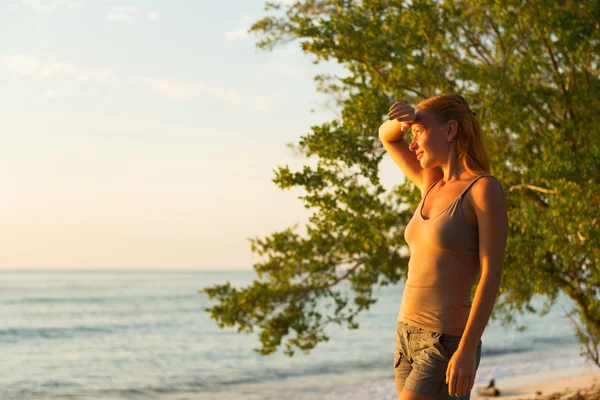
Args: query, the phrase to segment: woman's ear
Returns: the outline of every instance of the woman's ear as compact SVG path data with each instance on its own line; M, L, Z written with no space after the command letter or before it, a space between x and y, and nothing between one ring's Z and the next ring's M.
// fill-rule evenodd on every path
M448 120L448 125L449 133L454 133L458 132L458 122L454 120L450 120L449 122Z
M456 120L451 120L447 122L446 127L446 131L445 133L447 142L451 142L458 133L458 128L459 126Z

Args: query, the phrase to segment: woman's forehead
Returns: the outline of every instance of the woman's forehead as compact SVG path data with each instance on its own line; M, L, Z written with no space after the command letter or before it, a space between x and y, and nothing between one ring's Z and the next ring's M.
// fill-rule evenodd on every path
M431 116L425 111L427 110L417 110L415 114L416 116L415 120L413 121L413 125L415 124L425 126L427 126L430 121Z

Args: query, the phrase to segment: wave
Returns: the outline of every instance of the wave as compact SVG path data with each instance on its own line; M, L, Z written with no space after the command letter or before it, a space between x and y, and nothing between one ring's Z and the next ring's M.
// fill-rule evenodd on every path
M535 349L531 346L511 347L486 347L484 342L482 346L482 356L498 356L507 354L511 354L526 353Z
M0 304L12 305L13 304L66 304L70 303L81 304L97 304L120 303L124 301L160 301L165 300L169 301L194 300L198 300L199 296L195 293L191 294L158 296L138 296L104 297L65 297L61 298L45 297L38 297L2 300Z
M79 326L64 328L55 328L51 327L41 328L16 328L0 329L0 342L13 341L17 341L22 339L43 338L47 339L72 338L82 335L97 334L109 334L121 329L127 329L131 327L130 325L111 325L109 326L101 327Z

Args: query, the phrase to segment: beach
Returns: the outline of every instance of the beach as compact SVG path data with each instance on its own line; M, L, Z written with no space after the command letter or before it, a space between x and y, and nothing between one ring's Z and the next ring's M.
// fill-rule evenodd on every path
M600 399L600 369L589 361L585 366L581 366L558 370L547 371L495 380L495 387L500 390L500 396L478 396L473 389L471 399L491 399L495 398L505 400L531 399L542 400L553 400L562 399L583 400ZM476 384L476 388L482 386Z
M297 379L286 379L276 382L255 383L241 386L234 392L226 390L209 393L191 393L168 395L159 400L232 400L240 398L251 400L262 400L267 399L306 400L329 399L397 400L397 394L391 378L373 371L356 374L325 374L321 377L319 385L315 385L315 381L308 377ZM600 369L588 361L583 365L567 368L525 374L495 380L495 387L501 391L499 396L478 396L476 388L486 387L487 384L476 383L471 393L471 399L525 400L600 400ZM360 384L352 383L362 379Z

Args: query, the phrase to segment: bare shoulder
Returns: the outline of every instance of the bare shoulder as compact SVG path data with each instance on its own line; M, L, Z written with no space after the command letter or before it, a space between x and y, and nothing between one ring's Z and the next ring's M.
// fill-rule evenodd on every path
M484 175L482 179L478 179L473 185L471 189L471 195L475 211L480 210L485 211L496 210L503 211L506 209L503 189L499 180L491 175Z

